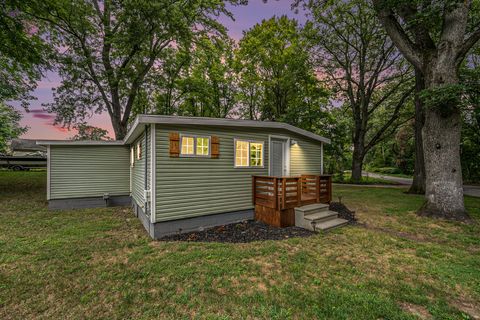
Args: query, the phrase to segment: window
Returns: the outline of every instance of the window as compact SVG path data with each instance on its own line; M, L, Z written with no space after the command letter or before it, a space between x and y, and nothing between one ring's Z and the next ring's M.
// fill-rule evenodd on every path
M134 166L135 156L135 150L134 146L132 146L130 152L130 165L133 166Z
M263 167L264 155L264 143L255 141L235 140L235 167Z
M202 136L181 136L180 142L181 144L181 156L194 156L205 157L210 155L210 138Z
M140 160L141 158L142 152L141 147L142 149L142 146L141 142L138 142L137 145L137 160Z
M196 140L196 153L197 155L208 156L209 152L209 138L203 137L198 137Z
M191 137L183 136L181 140L181 154L184 155L194 155L194 137Z

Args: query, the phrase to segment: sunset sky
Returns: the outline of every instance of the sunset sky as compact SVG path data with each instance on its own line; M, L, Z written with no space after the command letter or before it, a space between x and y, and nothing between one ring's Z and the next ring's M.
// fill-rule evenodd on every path
M30 127L28 132L22 136L23 138L34 139L67 139L76 133L65 128L53 126L54 114L49 114L41 108L42 103L47 103L53 101L52 89L60 84L60 80L56 73L50 71L39 83L37 88L33 93L37 100L32 101L30 105L30 112L27 113L18 103L12 103L17 109L22 111L23 115L22 125ZM230 11L234 14L235 22L228 18L222 18L221 20L228 30L230 36L237 40L241 38L243 30L247 30L264 19L268 19L275 15L278 16L285 15L298 20L302 25L306 18L302 13L297 14L291 11L291 0L268 1L266 4L261 0L250 0L248 6L230 7ZM105 113L101 115L96 115L89 120L89 124L109 130L111 137L113 133L108 115Z

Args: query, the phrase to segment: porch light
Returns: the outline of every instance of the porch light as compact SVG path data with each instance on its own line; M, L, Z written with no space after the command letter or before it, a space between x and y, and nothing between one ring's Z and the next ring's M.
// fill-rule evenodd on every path
M291 143L292 147L293 145L297 145L298 144L297 140L293 140L292 138Z

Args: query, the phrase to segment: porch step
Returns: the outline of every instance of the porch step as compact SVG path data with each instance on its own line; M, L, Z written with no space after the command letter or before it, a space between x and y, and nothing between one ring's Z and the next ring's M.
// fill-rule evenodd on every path
M325 231L333 228L342 226L346 224L348 224L348 220L347 220L340 218L336 218L329 220L320 222L315 224L315 227L311 226L313 228L312 229Z
M314 221L318 223L321 221L326 220L330 220L338 217L338 213L333 211L328 210L326 211L322 211L306 215L304 215L304 218L305 220Z
M314 204L306 205L304 206L295 208L295 211L301 212L305 215L309 215L315 213L324 211L328 211L329 205L327 204L320 203L316 203Z
M302 228L313 231L323 231L327 230L347 224L348 224L348 220L343 219L338 217L338 213L334 211L329 211L329 204L324 204L316 203L318 204L313 204L295 208L295 225Z

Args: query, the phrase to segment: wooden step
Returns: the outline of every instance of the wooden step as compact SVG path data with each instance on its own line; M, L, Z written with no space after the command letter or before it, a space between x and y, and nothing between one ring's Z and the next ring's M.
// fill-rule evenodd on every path
M295 210L297 212L301 212L305 215L328 210L329 206L328 204L319 203L315 203L315 204L306 205L301 207L296 207Z
M333 211L327 210L329 211L322 211L306 215L304 217L305 220L314 221L318 222L328 220L334 219L338 217L338 213Z
M348 224L348 220L347 220L340 218L336 218L334 219L328 220L318 223L316 223L314 228L313 227L311 228L316 230L314 231L320 231L318 230L324 231L337 227L339 227Z

